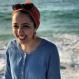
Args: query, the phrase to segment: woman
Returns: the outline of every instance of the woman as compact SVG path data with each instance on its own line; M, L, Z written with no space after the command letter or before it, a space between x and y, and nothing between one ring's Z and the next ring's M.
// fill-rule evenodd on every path
M60 79L60 64L59 57L58 53L57 48L54 44L46 40L36 36L36 32L39 26L40 22L40 13L36 6L32 3L27 4L27 3L23 4L19 4L13 5L12 22L12 27L13 35L15 36L15 40L11 41L9 45L8 46L6 53L7 61L6 66L5 79Z

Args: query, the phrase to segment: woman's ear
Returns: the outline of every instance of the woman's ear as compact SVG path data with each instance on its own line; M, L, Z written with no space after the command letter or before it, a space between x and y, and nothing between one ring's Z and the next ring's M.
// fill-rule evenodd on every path
M36 27L35 29L37 32L38 27Z

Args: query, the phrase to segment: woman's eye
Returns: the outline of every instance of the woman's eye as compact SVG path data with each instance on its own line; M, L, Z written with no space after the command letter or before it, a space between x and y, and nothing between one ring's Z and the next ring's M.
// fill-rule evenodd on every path
M21 27L25 28L29 28L31 27L27 25L25 25Z
M13 28L18 28L18 26L16 25L14 25Z
M31 26L25 25L19 27L18 25L14 25L13 28L16 29L20 29L18 28L23 29L29 29L30 27Z

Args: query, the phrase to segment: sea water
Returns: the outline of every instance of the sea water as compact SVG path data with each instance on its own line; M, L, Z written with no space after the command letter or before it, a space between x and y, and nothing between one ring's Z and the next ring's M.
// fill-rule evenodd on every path
M41 13L41 20L40 18L41 23L38 30L38 34L42 36L49 36L50 38L51 34L53 36L59 35L59 36L63 34L70 34L79 35L79 10L78 6L79 8L79 3L78 5L79 1L77 0L32 0L32 2L34 2L39 9ZM12 8L12 4L18 3L22 3L25 1L23 0L0 0L0 40L3 40L10 39L11 35L11 19L12 9L11 6Z
M43 37L53 42L57 45L61 61L61 63L66 63L65 67L68 63L70 65L68 66L77 67L79 68L79 0L31 0L38 8L40 11L41 16L40 21L40 25L38 30L37 31L37 35L41 37ZM12 5L16 3L23 3L26 1L24 0L0 0L0 50L5 49L7 44L10 40L14 39L13 34L12 36L11 16L12 18ZM73 77L73 76L68 74L68 76L66 75L67 71L66 70L66 74L63 70L61 73L65 75L62 75L62 79L77 79L77 75ZM1 58L1 54L0 52L0 56ZM69 71L68 72L69 74Z

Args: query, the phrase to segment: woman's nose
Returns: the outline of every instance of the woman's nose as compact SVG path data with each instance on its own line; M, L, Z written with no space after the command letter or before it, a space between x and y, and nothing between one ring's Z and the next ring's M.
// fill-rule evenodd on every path
M20 34L24 31L23 30L20 26L18 29L18 33Z

